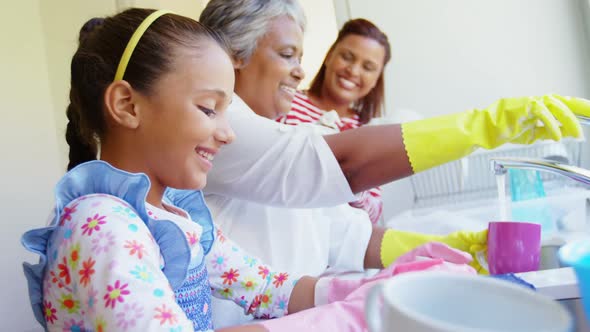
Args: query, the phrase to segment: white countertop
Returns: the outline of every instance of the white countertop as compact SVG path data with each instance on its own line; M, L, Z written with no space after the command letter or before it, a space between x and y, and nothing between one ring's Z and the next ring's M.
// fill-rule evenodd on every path
M580 294L575 273L572 268L569 267L554 269L529 272L515 274L515 275L536 287L538 293L545 295L557 300L580 298Z

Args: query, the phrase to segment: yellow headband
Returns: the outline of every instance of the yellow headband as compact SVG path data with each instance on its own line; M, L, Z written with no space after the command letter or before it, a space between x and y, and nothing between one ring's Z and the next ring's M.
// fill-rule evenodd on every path
M115 74L114 81L122 80L127 66L132 54L140 39L145 32L153 22L161 16L173 12L165 10L159 10L154 12L145 18L135 31L129 41L123 53Z

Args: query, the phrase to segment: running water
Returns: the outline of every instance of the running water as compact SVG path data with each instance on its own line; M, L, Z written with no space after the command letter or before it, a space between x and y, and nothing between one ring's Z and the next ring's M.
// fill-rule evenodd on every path
M500 221L508 221L510 214L510 207L509 202L506 195L506 173L504 174L500 174L496 175L497 186L498 188L498 196L500 215Z

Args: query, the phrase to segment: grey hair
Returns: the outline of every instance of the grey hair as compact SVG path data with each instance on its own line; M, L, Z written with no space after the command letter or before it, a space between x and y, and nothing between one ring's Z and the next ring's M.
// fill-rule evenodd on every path
M234 59L246 63L249 61L257 46L258 41L267 33L269 24L274 19L285 15L291 18L305 31L306 23L306 18L302 8L298 0L210 0L200 16L199 21L206 26L215 31L223 34L229 42L231 52Z

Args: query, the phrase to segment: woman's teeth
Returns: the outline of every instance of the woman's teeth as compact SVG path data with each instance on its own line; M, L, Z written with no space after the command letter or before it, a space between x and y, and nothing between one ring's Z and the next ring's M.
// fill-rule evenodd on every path
M352 89L356 87L356 84L353 82L344 78L340 77L339 80L340 84L345 88L350 89Z
M206 152L202 150L197 151L197 152L200 156L209 161L212 161L214 159L214 155L212 153Z
M280 88L281 89L288 93L293 94L295 94L296 90L296 89L285 85L281 85Z

